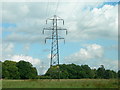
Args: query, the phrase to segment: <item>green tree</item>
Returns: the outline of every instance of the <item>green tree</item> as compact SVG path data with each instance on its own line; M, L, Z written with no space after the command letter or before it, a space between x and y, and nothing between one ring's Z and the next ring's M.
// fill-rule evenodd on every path
M84 72L83 76L85 77L83 78L93 78L93 74L94 74L90 67L87 65L81 65L82 71L83 72Z
M64 64L62 65L60 65L60 78L63 79L68 79L69 78L69 74L66 67L68 67Z
M110 70L106 70L105 73L105 77L103 78L107 79L114 78L114 73Z
M33 67L31 63L21 60L22 61L20 61L15 65L19 68L18 69L20 76L21 79L33 79L37 77L37 71L35 67Z
M13 79L19 79L20 78L19 74L18 69L16 66L16 62L7 60L3 62L2 65L2 78Z
M97 77L100 78L104 78L105 76L105 69L103 65L100 65L102 66L98 68L97 71Z
M2 62L0 60L0 80L2 77Z
M76 65L74 64L68 64L66 67L66 71L68 72L69 76L67 76L71 79L77 78L78 74L76 67Z
M111 78L115 78L117 77L117 73L115 71L111 70L105 70L104 66L102 64L101 67L96 70L97 69L91 69L88 65L84 65L78 66L80 65L71 64L65 65L67 64L63 64L58 66L60 67L59 69L57 65L55 66L51 66L53 67L49 68L45 75L47 78L47 76L53 78L53 79L57 79L59 75L58 71L59 71L60 68L60 78L63 79L69 79L67 78L71 79L75 79L88 78L107 78L105 79L109 78L107 79Z
M92 71L93 77L95 80L97 77L97 70L95 69L90 70Z
M53 79L58 79L59 77L59 66L53 66L49 68L45 75L45 76L49 76Z
M60 78L65 79L70 78L68 79L73 79L88 78L93 78L93 74L95 74L93 72L88 65L81 65L81 66L73 64L69 64L67 65L63 64L58 66L60 67ZM59 74L58 71L59 69L57 69L57 66L51 66L53 67L49 68L45 75L47 76L51 76L53 78L58 78Z
M120 69L118 72L118 78L120 78Z

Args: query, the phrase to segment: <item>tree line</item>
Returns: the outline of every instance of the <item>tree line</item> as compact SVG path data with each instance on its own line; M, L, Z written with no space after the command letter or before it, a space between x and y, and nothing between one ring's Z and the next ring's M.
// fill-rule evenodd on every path
M120 69L118 72L112 71L114 70L105 69L103 65L102 65L97 69L92 69L87 65L83 65L79 66L81 65L70 64L66 65L67 64L63 64L58 66L53 66L50 68L48 70L45 75L45 76L49 76L53 79L57 79L59 75L57 74L60 74L60 78L63 79L79 79L84 78L95 79L99 78L97 79L107 79L116 78L120 77ZM59 71L60 69L60 73L58 73Z
M21 60L22 61L16 62L7 60L3 62L1 62L2 64L2 78L5 79L35 79L37 76L37 71L35 67L33 67L31 63Z
M112 71L114 70L105 69L103 65L102 65L97 69L92 69L87 65L83 65L79 66L81 65L71 64L64 64L53 66L47 70L47 72L43 75L38 75L37 70L30 62L25 62L27 61L22 60L18 62L10 61L11 60L7 60L3 62L1 62L0 63L2 63L2 74L1 78L6 79L58 79L60 75L60 79L79 79L84 78L95 79L99 78L100 79L107 79L116 78L120 78L120 69L118 72Z

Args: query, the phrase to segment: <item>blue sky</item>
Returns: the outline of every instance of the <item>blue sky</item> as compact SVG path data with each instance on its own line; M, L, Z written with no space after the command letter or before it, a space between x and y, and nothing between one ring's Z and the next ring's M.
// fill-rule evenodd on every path
M29 59L25 61L27 61L31 62L36 67L37 67L39 74L43 74L49 67L49 61L50 61L49 57L51 45L51 43L49 40L46 45L44 42L45 37L50 34L47 33L44 35L41 33L43 28L48 26L49 25L45 25L45 19L46 19L54 15L55 10L57 9L56 15L57 14L58 15L65 20L65 25L64 27L68 29L68 34L66 37L62 32L61 36L65 37L66 41L65 45L64 42L60 41L59 45L60 51L60 64L64 63L87 64L91 66L91 68L98 68L103 63L105 67L109 69L117 70L118 52L118 44L117 39L118 35L117 22L117 15L118 13L117 8L117 3L99 2L96 6L96 2L94 3L83 3L85 2L79 3L69 3L59 2L58 8L56 8L57 2L53 3L40 3L42 2L36 3L14 3L10 2L12 3L4 3L2 9L2 21L0 25L0 27L2 27L3 55L3 61L7 59L11 60L18 61L21 59ZM44 69L42 73L41 70L40 66L44 66ZM91 9L92 6L92 10L87 9L88 5Z

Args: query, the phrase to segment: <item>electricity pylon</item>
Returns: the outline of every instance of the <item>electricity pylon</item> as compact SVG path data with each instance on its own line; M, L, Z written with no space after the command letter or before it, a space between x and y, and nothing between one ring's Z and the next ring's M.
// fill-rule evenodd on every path
M51 56L50 61L50 67L54 65L58 65L59 68L59 39L63 39L65 43L65 39L62 37L60 37L58 31L62 31L62 30L66 31L66 35L67 33L67 29L59 27L58 26L58 21L62 21L62 22L64 26L64 20L59 17L55 15L53 17L46 20L46 25L49 19L50 20L52 21L52 27L44 28L43 29L43 35L46 29L47 30L51 31L51 35L52 34L50 37L46 37L45 40L45 44L47 39L51 39L52 40L51 45L52 43L51 48L51 55L50 58Z

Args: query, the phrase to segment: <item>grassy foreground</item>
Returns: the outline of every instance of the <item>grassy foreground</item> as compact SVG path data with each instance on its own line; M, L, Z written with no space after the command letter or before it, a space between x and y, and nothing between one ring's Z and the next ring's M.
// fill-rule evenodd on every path
M2 80L2 88L118 88L118 80L112 79L61 79L60 81L58 80L52 80L45 79L41 80Z

